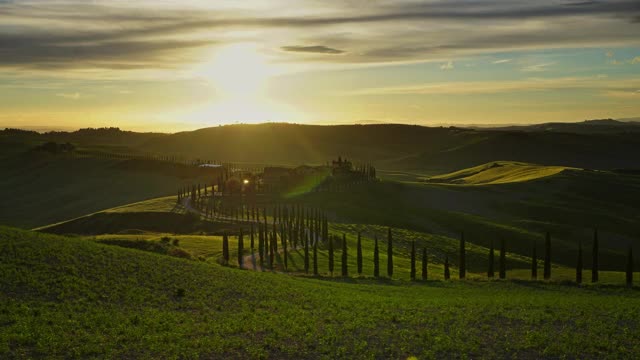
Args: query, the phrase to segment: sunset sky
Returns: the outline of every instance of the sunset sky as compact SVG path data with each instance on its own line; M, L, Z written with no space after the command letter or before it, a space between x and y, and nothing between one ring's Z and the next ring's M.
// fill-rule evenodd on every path
M272 121L327 124L390 122L431 125L452 124L502 124L640 117L640 0L596 1L503 1L495 0L391 1L249 0L220 1L190 0L172 1L0 0L0 126L52 128L111 126L148 131L176 131L236 122L250 123Z

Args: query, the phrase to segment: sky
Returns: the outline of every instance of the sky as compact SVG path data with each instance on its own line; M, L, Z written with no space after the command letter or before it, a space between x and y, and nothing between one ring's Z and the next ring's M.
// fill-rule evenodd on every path
M179 131L231 123L288 122L322 124L371 123L403 123L427 125L517 124L640 116L640 1L494 0L390 1L368 0L327 1L315 0L180 0L130 1L110 0L0 0L0 126L47 129L112 126L141 131Z

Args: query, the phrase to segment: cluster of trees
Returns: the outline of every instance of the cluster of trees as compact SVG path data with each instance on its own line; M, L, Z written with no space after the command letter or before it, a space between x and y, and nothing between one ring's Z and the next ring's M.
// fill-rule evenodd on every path
M37 146L32 149L33 151L42 152L47 152L55 154L64 153L71 153L76 149L75 145L68 142L64 143L60 143L49 141Z

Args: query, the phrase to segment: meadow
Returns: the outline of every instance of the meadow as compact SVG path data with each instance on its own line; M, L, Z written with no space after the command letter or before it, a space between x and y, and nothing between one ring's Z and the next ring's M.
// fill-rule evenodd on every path
M397 280L311 278L235 269L208 262L196 261L100 244L93 241L2 228L2 250L0 257L0 324L0 354L4 357L127 358L205 358L209 357L296 358L409 358L509 357L514 358L629 358L638 353L640 293L635 289L602 285L581 287L550 282L504 281L430 281L426 283Z

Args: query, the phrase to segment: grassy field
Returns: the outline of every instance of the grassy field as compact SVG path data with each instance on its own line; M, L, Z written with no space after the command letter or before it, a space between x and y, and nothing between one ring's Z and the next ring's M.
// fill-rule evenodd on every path
M506 281L442 281L418 282L365 279L333 280L299 277L226 268L212 262L195 261L100 244L90 241L1 228L0 277L0 357L129 358L384 358L497 358L636 358L640 352L640 312L640 292L620 287L602 286L579 287L546 282Z
M425 179L425 181L432 183L454 184L465 185L484 185L499 184L523 182L536 180L555 175L565 171L579 171L580 169L558 166L546 166L524 163L505 161L496 161L493 162L461 170L447 174L434 176Z

